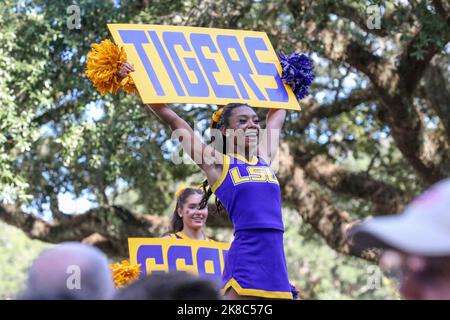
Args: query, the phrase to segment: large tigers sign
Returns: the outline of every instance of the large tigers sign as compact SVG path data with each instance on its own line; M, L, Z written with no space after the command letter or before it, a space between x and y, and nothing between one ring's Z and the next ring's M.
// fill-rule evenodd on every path
M191 103L223 105L234 102L246 103L255 107L278 108L300 110L299 103L289 86L284 84L281 79L281 67L276 54L265 32L173 26L126 24L107 24L117 45L124 46L129 61L137 70L131 74L144 103Z
M131 264L141 264L141 278L154 272L185 271L195 274L220 278L224 268L224 263L230 244L226 243L211 241L205 241L181 239L159 238L129 238L128 240L130 259Z

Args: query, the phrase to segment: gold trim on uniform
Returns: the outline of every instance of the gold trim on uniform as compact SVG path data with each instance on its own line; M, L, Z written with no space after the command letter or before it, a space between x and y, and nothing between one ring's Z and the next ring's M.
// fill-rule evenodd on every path
M293 298L292 292L272 291L263 290L255 289L246 289L241 287L237 281L232 277L226 284L222 290L222 294L225 294L227 289L232 288L241 296L253 296L265 298L286 299L292 300Z
M225 155L223 155L223 167L222 172L220 177L214 184L211 188L211 189L214 193L220 186L226 178L227 177L230 163L230 159L229 156Z

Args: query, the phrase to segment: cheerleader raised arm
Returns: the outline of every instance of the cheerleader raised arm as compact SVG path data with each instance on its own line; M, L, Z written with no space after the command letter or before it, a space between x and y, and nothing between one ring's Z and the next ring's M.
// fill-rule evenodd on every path
M269 166L277 151L280 136L279 132L284 122L286 111L279 109L271 109L267 116L266 129L260 137L261 129L258 116L251 106L244 103L231 103L221 108L213 114L211 127L219 130L223 145L221 149L215 150L212 145L206 145L198 138L189 124L166 105L147 105L145 107L155 113L160 120L170 126L179 138L184 149L205 173L207 178L203 185L206 192L200 207L206 206L213 192L220 201L218 204L226 209L234 228L234 238L227 256L223 273L223 293L229 298L269 298L292 299L295 292L289 282L283 243L284 227L282 217L281 193L277 178ZM124 75L134 70L126 63L122 71Z
M188 123L166 104L145 104L145 108L155 114L159 120L169 126L176 135L182 145L184 151L188 153L190 157L205 173L210 184L214 184L219 177L222 171L222 154L218 152L211 146L207 145L200 140ZM121 77L125 78L129 73L134 71L134 69L127 61L118 72Z

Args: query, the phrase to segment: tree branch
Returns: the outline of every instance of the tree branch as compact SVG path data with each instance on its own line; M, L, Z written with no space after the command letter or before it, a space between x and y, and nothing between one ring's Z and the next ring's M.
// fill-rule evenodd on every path
M158 237L167 230L168 226L167 222L160 217L152 216L136 217L129 211L121 207L116 206L92 209L84 214L76 215L58 215L65 217L55 224L51 224L30 214L25 213L16 206L2 204L0 207L0 219L9 224L23 230L28 237L51 243L57 243L67 241L74 241L87 242L98 247L108 255L111 256L124 257L128 256L128 237Z
M399 64L398 71L400 78L401 88L408 94L412 94L417 86L431 60L441 49L437 45L432 42L423 48L422 49L424 52L421 59L416 55L414 55L417 46L423 36L424 35L419 30L412 40L408 44L405 49ZM444 40L446 44L450 38L450 33Z
M426 131L426 126L424 122L423 115L420 115L415 108L410 97L405 95L397 95L393 97L385 97L388 101L383 101L378 106L377 113L378 119L389 127L395 143L399 150L420 178L426 185L431 185L442 179L446 176L439 166L436 166L434 156L438 154L440 145L433 135Z
M440 0L433 0L432 2L435 8L436 8L436 12L446 21L447 25L450 25L450 5L447 0L442 1Z
M369 88L364 90L358 89L354 89L348 96L330 104L320 106L318 102L310 98L305 99L303 103L304 107L301 115L295 128L298 132L304 131L314 119L332 118L346 112L350 111L362 103L371 101L377 99L377 94L373 89Z
M429 102L429 107L434 109L442 124L446 133L447 139L450 145L450 91L448 77L444 76L443 72L439 66L432 62L429 66L427 70L424 75L424 89L426 94L426 98Z
M15 205L0 204L0 220L22 230L29 238L51 243L57 243L67 241L77 241L87 243L98 247L110 257L128 257L128 237L159 237L169 230L169 224L166 218L155 215L146 215L138 217L123 207L115 206L95 208L90 210L83 214L75 215L68 215L60 212L56 214L59 220L53 224L25 212ZM232 227L227 215L215 213L215 205L211 205L207 225L213 228L228 228Z
M382 58L373 54L364 46L355 40L346 37L341 33L325 29L324 29L317 32L317 37L324 47L324 55L331 60L339 62L346 62L367 76L377 87L384 88L390 83L386 78L391 78L393 74L393 71L389 63ZM384 77L380 78L380 73L387 73Z
M321 52L324 56L333 61L348 63L367 76L378 90L386 90L386 88L395 86L397 83L395 75L395 71L390 62L382 57L375 55L367 49L365 45L352 38L344 36L342 32L331 30L319 24L312 20L302 23L301 11L299 7L300 3L297 5L291 1L288 6L295 20L306 29L304 32L310 41L315 44L317 48L321 48ZM337 6L341 6L340 2Z
M350 217L347 212L342 211L333 206L330 200L311 187L306 178L304 170L296 164L287 144L283 144L280 149L280 170L277 175L282 189L284 203L296 209L304 221L312 226L331 248L343 254L351 254L346 232L352 227L355 222ZM359 255L359 257L366 259L371 259L369 257Z
M374 28L370 30L367 25L367 16L362 16L358 10L341 2L330 1L329 6L330 12L335 14L340 17L345 18L351 22L353 22L362 30L368 33L370 33L380 37L384 37L388 35L387 28L382 28L378 29ZM387 21L392 18L392 13L381 17L381 25L387 25Z
M369 176L365 173L356 172L350 172L341 168L329 160L323 155L319 155L311 160L305 168L306 175L322 185L337 193L368 200L374 204L374 215L388 215L401 212L410 199L409 195L397 188L382 181L374 179Z
M429 19L435 16L444 18L442 26L426 27L428 21L422 21L421 26L415 33L414 37L412 38L403 51L401 59L399 63L398 72L401 77L400 81L401 85L400 89L404 90L409 94L413 93L433 57L443 49L450 40L450 32L449 5L439 1L433 1L435 8L439 15L429 13L424 16L423 20ZM439 46L435 38L441 39ZM441 22L439 17L435 23ZM420 54L418 51L420 48Z

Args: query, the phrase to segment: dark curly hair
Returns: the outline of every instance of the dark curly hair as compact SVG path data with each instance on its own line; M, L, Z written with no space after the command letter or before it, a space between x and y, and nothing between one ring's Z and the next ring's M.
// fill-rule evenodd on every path
M213 120L211 124L211 129L218 129L220 130L229 126L229 121L232 114L233 110L239 107L247 107L251 108L248 104L242 103L229 103L223 107L223 109L219 119L217 122ZM213 193L210 185L207 179L205 179L202 185L203 190L204 194L203 198L200 204L200 207L203 208L208 204L209 199ZM217 197L215 197L215 204L219 213L227 212L226 211L223 205ZM226 138L222 133L222 150L217 150L225 154L227 151ZM213 143L215 142L215 136L213 135L210 142Z

